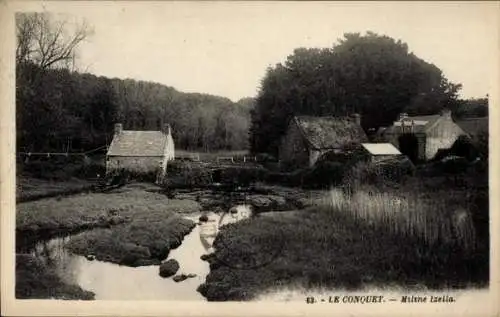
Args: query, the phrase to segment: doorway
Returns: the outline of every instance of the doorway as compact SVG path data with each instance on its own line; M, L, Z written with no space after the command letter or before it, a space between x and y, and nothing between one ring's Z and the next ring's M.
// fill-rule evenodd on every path
M415 134L409 133L405 133L398 137L399 148L402 154L406 155L413 163L416 163L419 159L419 144L418 139Z

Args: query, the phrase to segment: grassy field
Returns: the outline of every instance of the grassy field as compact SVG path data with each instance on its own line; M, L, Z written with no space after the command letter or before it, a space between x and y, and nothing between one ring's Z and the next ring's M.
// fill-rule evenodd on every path
M72 178L64 181L55 181L30 177L26 176L16 178L16 200L19 202L27 201L60 195L64 195L86 191L91 189L93 183L89 181L76 178Z
M111 193L104 194L100 193L86 194L58 199L54 198L17 204L16 227L19 244L24 237L45 238L61 233L69 233L81 230L95 228L103 228L80 236L75 241L73 247L76 252L84 254L92 253L99 258L130 265L137 265L137 261L148 259L157 259L167 254L169 249L176 246L185 234L190 231L192 224L177 215L181 213L192 213L200 210L199 204L189 200L169 200L165 195L146 191L150 189L157 189L156 186L136 183Z
M257 297L265 291L291 285L305 289L316 289L357 290L371 288L437 289L476 287L487 287L489 278L489 265L487 189L474 185L471 179L465 182L469 187L454 186L441 177L429 178L416 178L406 185L388 192L369 187L360 187L350 196L334 189L330 192L323 206L315 206L283 216L284 214L262 217L229 226L222 230L215 242L216 253L211 259L211 271L205 283L198 290L210 300L248 300ZM262 254L275 255L268 264L254 269L234 269L239 266L261 261Z
M181 244L183 237L191 231L196 224L192 221L188 220L167 212L150 209L141 214L137 213L129 223L109 229L97 229L92 231L86 232L71 239L68 245L69 250L77 254L86 255L92 254L99 260L128 266L157 265L168 256L170 250L177 247Z

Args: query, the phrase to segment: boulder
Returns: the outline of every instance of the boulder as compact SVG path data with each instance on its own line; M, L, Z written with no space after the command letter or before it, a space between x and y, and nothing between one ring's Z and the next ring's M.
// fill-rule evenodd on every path
M214 254L204 254L200 256L200 259L204 261L208 261L212 260L215 256Z
M193 278L197 276L196 274L179 274L181 275L177 275L173 277L173 280L178 283L179 282L183 281L189 278Z
M166 278L172 276L177 272L179 268L179 264L175 259L171 259L161 264L159 268L159 275L164 278Z
M247 197L246 202L254 207L256 212L262 212L274 210L286 210L288 207L287 201L284 197L276 195L251 195Z

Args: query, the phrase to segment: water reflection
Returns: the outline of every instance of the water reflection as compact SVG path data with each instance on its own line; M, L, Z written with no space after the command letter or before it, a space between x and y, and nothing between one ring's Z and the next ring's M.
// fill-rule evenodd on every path
M191 233L185 237L180 247L170 252L168 259L175 259L179 262L180 268L177 274L196 274L196 277L177 283L170 278L160 278L158 266L147 266L134 268L98 261L89 261L82 257L78 257L80 262L78 266L78 283L82 288L92 291L96 294L96 299L107 300L166 300L204 300L203 296L196 291L197 287L203 283L209 271L208 263L201 260L200 256L206 252L199 240L199 227L195 227Z
M67 237L60 237L37 243L28 253L35 257L47 266L55 270L63 281L68 284L77 284L77 277L74 270L76 258L65 249L65 244L69 241L70 237L66 236Z
M31 250L32 254L54 268L65 281L71 284L77 284L84 289L95 293L96 300L205 300L203 296L196 291L197 287L204 282L209 271L209 264L199 258L204 254L213 252L212 245L220 227L251 217L251 211L248 206L237 206L233 211L220 215L213 213L206 214L209 221L199 222L200 215L191 216L187 218L199 223L190 234L186 235L182 243L177 249L171 250L168 259L174 259L179 262L180 268L177 274L197 274L193 277L178 283L169 278L160 278L158 265L133 268L96 260L90 261L82 256L75 255L67 251L65 246L71 237L56 238L46 242L39 243Z
M252 215L252 211L251 206L247 205L239 205L231 208L228 212L221 214L217 214L213 212L209 212L204 214L204 219L200 219L199 226L200 224L200 239L202 244L207 252L207 253L211 253L214 251L212 247L214 240L218 233L220 228L228 224L234 223L242 220L250 218Z

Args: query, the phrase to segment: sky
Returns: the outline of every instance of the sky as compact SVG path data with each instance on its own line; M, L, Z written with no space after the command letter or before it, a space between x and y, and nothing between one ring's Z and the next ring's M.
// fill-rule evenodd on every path
M460 97L485 97L491 87L490 81L492 68L498 58L497 23L498 3L373 2L342 3L338 2L138 2L103 2L44 3L45 10L67 14L87 21L93 28L93 34L80 47L78 53L78 66L80 70L109 77L128 78L158 82L185 92L198 92L224 96L236 101L241 98L256 96L267 67L283 61L298 47L330 47L345 33L371 31L398 39L408 44L410 50L419 57L439 67L450 81L464 85Z

